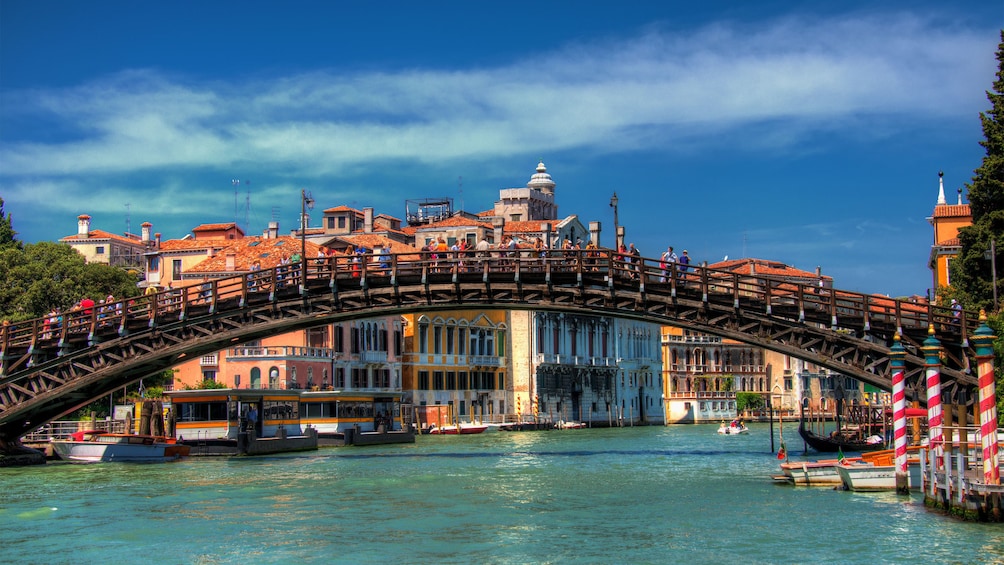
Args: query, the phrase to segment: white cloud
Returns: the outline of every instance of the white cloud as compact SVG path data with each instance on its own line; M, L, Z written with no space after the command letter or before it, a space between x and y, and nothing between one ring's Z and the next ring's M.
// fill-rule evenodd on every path
M235 162L250 161L302 168L306 173L330 173L348 165L397 159L431 161L527 151L528 145L553 151L571 147L618 152L636 144L687 142L711 145L724 133L749 125L769 124L760 143L796 143L808 127L838 128L844 121L854 128L860 116L879 115L911 121L918 112L926 117L971 114L992 75L994 36L969 30L943 29L935 22L900 16L886 18L815 21L788 19L757 27L714 25L688 34L656 32L635 39L592 45L577 45L494 69L334 75L321 71L242 84L192 82L147 71L130 71L72 89L14 95L18 112L57 121L70 135L66 142L30 140L4 143L0 155L4 176L129 172L158 167L226 167Z

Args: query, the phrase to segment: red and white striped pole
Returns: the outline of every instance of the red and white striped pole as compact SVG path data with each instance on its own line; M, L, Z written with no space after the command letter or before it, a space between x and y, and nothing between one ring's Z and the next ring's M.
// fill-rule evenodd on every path
M940 375L941 365L941 343L935 336L933 323L928 330L929 337L925 341L922 348L925 355L925 361L927 388L927 397L929 452L931 457L936 463L936 469L943 466L942 456L944 447L943 428L943 418Z
M985 312L981 311L980 316L980 326L974 333L970 341L975 346L978 375L978 396L980 419L981 442L983 457L984 483L996 485L1000 483L1000 472L998 458L997 421L995 379L993 364L994 356L993 346L994 336L993 332L986 323L987 319Z
M909 493L909 478L907 464L905 383L905 361L906 351L902 345L900 335L896 333L890 355L891 361L890 365L892 372L893 417L896 487L897 492Z

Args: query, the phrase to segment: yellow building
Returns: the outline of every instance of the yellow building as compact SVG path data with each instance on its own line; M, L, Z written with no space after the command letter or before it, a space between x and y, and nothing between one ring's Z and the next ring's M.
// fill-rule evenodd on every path
M78 216L78 230L76 234L60 238L60 242L69 245L84 257L86 263L100 263L118 267L133 268L138 271L142 269L144 253L155 245L150 233L152 225L148 222L142 223L142 236L128 233L121 235L111 233L103 230L91 229L90 223L91 219L90 215L83 214Z
M451 310L437 313L407 314L403 316L404 350L402 372L402 388L406 401L417 406L448 405L452 421L503 422L506 414L514 414L512 380L509 374L507 360L510 348L508 313L502 310Z
M943 173L939 171L939 196L932 215L928 220L933 228L933 242L931 250L929 266L932 270L934 293L938 288L951 286L951 274L950 263L957 257L961 250L961 244L958 236L960 229L972 225L972 215L970 205L962 203L962 188L958 189L958 199L957 204L948 204L945 197L943 177Z

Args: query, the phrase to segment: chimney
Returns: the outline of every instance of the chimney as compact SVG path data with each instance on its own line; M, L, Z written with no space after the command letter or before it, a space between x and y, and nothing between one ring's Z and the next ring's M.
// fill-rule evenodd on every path
M236 253L232 251L228 251L226 254L226 271L235 271L236 257Z
M89 237L90 215L83 214L78 216L78 237L85 239Z
M363 209L364 217L364 227L363 231L368 234L373 232L374 209L371 207L367 207Z
M551 231L552 227L550 222L545 222L540 224L540 230L542 234L542 238L544 242L546 248L551 249L556 248L560 248L560 243L557 245L553 245L551 239Z
M152 224L149 222L144 222L141 226L141 241L144 243L149 243L150 241L151 232Z
M495 244L498 245L502 243L503 229L505 222L506 221L502 218L497 217L492 219L493 231L493 235Z
M159 232L154 234L156 245L156 246L159 250L161 243L161 232L160 234Z
M599 247L601 228L601 222L589 222L589 230L590 234L589 238L595 247Z
M278 236L278 232L279 226L277 221L271 221L268 223L268 227L266 235L266 239L276 239Z

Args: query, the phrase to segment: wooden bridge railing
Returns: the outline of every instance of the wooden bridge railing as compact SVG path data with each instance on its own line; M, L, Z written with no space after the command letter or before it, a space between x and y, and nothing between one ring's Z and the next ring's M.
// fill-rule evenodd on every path
M422 282L512 280L524 275L543 275L548 282L552 275L574 273L579 284L605 285L617 291L668 293L675 298L682 291L705 302L730 300L736 308L762 308L762 314L805 322L808 313L816 321L825 312L833 329L859 327L866 331L874 324L891 325L902 329L953 328L967 336L977 328L976 316L964 311L958 319L949 308L821 287L811 282L800 283L769 276L741 274L694 265L664 264L657 259L628 257L609 250L554 250L542 252L521 249L435 253L413 252L396 254L337 255L199 282L186 286L35 319L4 324L0 329L0 354L4 376L27 367L27 360L35 350L62 350L70 346L93 345L96 334L127 334L130 328L184 321L192 310L215 312L226 301L243 308L251 299L276 301L289 298L296 288L302 294L324 283L332 290L397 285L403 281ZM306 266L306 280L300 273Z

